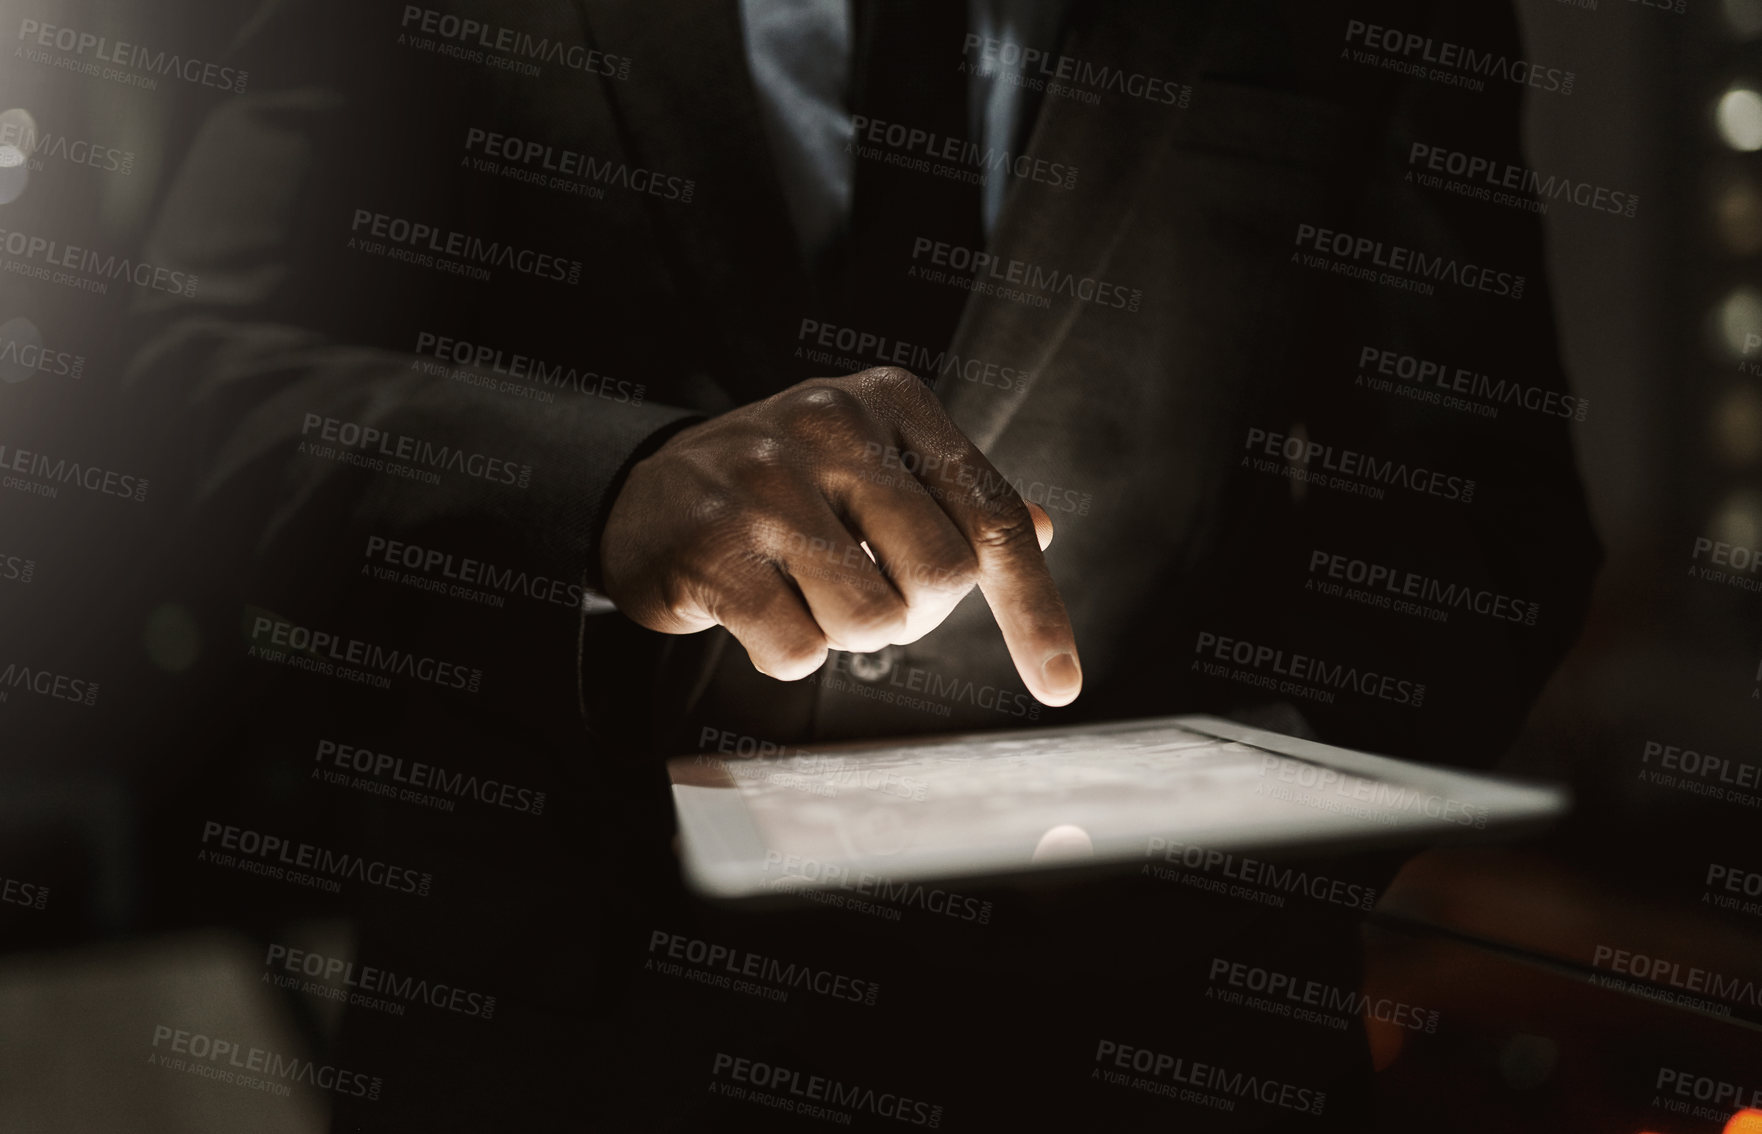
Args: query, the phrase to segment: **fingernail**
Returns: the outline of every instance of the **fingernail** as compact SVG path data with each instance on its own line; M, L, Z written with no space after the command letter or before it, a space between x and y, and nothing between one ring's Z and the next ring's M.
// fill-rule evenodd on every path
M1081 687L1081 672L1074 654L1066 652L1055 655L1043 664L1042 677L1049 695L1067 700L1073 699Z

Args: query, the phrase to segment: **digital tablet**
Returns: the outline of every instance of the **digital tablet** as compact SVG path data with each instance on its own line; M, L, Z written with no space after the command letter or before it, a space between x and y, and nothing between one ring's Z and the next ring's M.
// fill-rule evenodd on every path
M1436 767L1310 742L1202 715L791 749L752 758L706 753L669 761L684 870L695 890L735 899L800 888L878 889L931 880L980 880L1026 873L1169 862L1198 865L1212 854L1340 850L1480 837L1548 823L1568 810L1565 789Z

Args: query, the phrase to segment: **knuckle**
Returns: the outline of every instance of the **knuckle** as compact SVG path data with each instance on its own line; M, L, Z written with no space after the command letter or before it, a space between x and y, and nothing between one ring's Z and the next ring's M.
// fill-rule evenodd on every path
M687 505L687 513L692 524L700 531L720 531L737 521L742 509L731 493L713 490L706 490L696 494Z
M850 460L842 469L849 483L869 484L886 491L908 490L915 482L907 467L908 457L898 446L878 440L871 439L864 442L860 448L852 451Z
M762 668L773 676L781 680L799 680L817 670L824 662L828 653L828 646L823 637L816 635L811 637L805 636L780 643L768 650Z
M979 577L979 563L973 548L965 538L950 529L946 538L938 540L918 557L883 562L880 572L908 594L915 591L948 592L964 591L976 583Z
M689 632L720 621L715 612L715 589L709 586L693 571L676 566L673 570L664 573L655 582L656 609L660 624L645 622L652 629L660 629L670 633Z
M866 385L877 393L897 397L905 395L915 396L923 388L923 383L910 371L898 366L880 366L863 372L862 376Z
M849 390L841 386L829 384L798 385L777 396L792 415L814 419L830 416L857 416L863 413L862 401Z
M911 416L920 418L930 415L940 418L945 416L941 406L929 384L910 371L896 366L883 366L866 371L860 376L867 393L879 402L905 411Z
M864 596L853 609L847 621L847 628L868 636L885 636L903 627L905 620L905 610L903 604L894 597L889 589L876 585L865 589Z
M739 499L727 495L713 501L698 500L694 505L694 521L685 558L687 562L719 577L734 576L739 577L769 569L770 565L791 550L788 537L795 528L786 509L788 483L780 481L757 485L754 492ZM774 503L758 504L753 501L768 499Z
M674 575L662 583L662 604L667 614L678 623L683 624L691 621L707 609L696 594L696 589L688 580Z
M795 460L818 453L835 452L845 457L861 448L864 442L872 439L874 426L864 402L854 393L842 387L823 385L796 389L786 393L787 403L783 418L783 441L779 443L779 459Z
M971 547L964 544L958 548L916 565L916 582L929 589L939 591L966 591L978 581L979 569L977 557Z
M722 602L742 610L761 595L774 578L776 569L772 558L762 549L749 544L728 542L704 559L703 575L709 582L705 589L713 588Z
M763 601L775 572L773 564L759 549L747 547L729 546L706 551L680 573L675 592L682 603L707 613L714 622L725 626L745 622L755 606Z
M981 456L974 445L963 436L943 445L939 446L936 455L945 465L975 468L975 478L977 478L976 465Z
M842 649L858 652L870 652L886 645L902 635L907 625L905 605L890 595L873 594L864 598L837 619L836 624L829 628L829 635Z
M798 475L790 445L784 437L762 434L744 437L736 444L715 452L705 452L699 455L699 482L706 487L699 494L716 498L725 506L734 506L753 497L759 490L783 484Z
M1025 543L1038 547L1033 518L1026 505L1016 493L1007 491L996 493L981 493L975 508L972 537L974 546L982 550L1011 550Z

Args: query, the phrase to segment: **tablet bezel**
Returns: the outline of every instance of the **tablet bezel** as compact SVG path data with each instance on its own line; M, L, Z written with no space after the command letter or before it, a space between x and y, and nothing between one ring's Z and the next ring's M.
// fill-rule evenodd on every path
M948 742L1070 735L1096 736L1116 731L1174 727L1389 784L1420 789L1442 798L1484 809L1485 823L1474 828L1422 815L1408 815L1392 825L1364 820L1349 830L1319 831L1288 823L1207 830L1202 845L1214 850L1267 856L1349 853L1395 846L1457 842L1534 830L1553 822L1570 809L1570 795L1563 787L1427 765L1309 741L1202 714L1037 729L939 734L889 741L855 741L813 746L814 755L896 752ZM768 848L725 758L704 754L675 757L667 763L678 820L681 863L688 882L699 894L729 900L755 900L789 893L767 869ZM1087 858L1003 862L948 859L943 866L920 863L916 869L888 872L889 880L981 884L997 880L1130 869L1152 859L1113 850ZM1131 842L1161 837L1159 832L1130 831ZM790 888L817 888L811 880L796 880ZM1128 836L1110 840L1118 848Z

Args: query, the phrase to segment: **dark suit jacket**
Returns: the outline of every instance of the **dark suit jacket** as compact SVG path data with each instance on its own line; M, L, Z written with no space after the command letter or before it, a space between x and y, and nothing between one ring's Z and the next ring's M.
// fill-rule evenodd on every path
M990 242L994 256L1119 288L1092 302L1044 285L1030 302L974 294L952 353L1030 375L1006 388L950 373L937 386L951 415L1028 495L1045 500L1060 532L1049 559L1070 608L1089 676L1074 717L1291 700L1324 738L1427 759L1486 764L1502 749L1576 626L1595 553L1563 419L1505 404L1493 419L1365 387L1357 363L1362 349L1393 351L1519 386L1564 392L1534 218L1415 184L1407 174L1415 141L1516 163L1520 85L1493 81L1478 95L1351 62L1347 5L1273 5L1250 21L1227 5L1121 3L1072 16L1065 54L1192 85L1190 109L1108 91L1099 106L1048 96L1027 149L1078 169L1076 188L1015 184ZM375 536L573 582L595 579L598 534L622 469L684 421L756 399L828 367L801 326L825 315L801 273L729 10L591 3L464 12L487 24L597 52L526 75L435 54L459 40L416 46L424 21L345 5L323 15L272 3L245 30L252 89L213 111L171 193L150 251L201 273L198 299L165 298L148 312L131 380L149 414L171 413L184 458L173 481L202 521L204 561L226 562L236 601L308 618L361 601L373 618L434 603L358 577ZM714 716L718 684L762 705L744 725L784 739L1027 723L1049 717L1025 698L976 595L945 628L893 659L897 693L943 692L905 709L815 682L787 691L758 680L719 631L675 647L696 671L726 657L698 716ZM487 701L566 666L577 625L556 605L519 602L482 618L454 603L444 639L484 672ZM1527 278L1521 301L1443 282L1427 297L1302 264L1308 230L1331 230ZM1317 594L1318 551L1539 605L1535 625L1453 609L1444 623ZM531 471L527 487L451 473L439 487L310 456L316 418L500 458ZM1395 485L1380 502L1248 467L1265 435L1296 435L1393 464L1474 482L1472 503ZM1208 633L1425 686L1423 707L1353 690L1293 699L1194 669L1216 652ZM486 283L351 248L408 223L549 255L579 268L563 282L497 266ZM539 402L431 374L435 341L512 366L514 354L577 370L599 394ZM1391 5L1388 25L1521 58L1509 13L1438 3L1418 15ZM524 175L571 154L604 163L603 200L533 185ZM480 173L473 129L543 146L541 158ZM617 634L599 614L586 619L587 640ZM928 254L889 267L930 269Z
M936 387L954 419L1058 526L1048 560L1069 606L1086 667L1086 694L1070 711L1039 710L1024 695L977 595L938 631L873 668L835 659L826 676L786 689L757 677L722 632L666 642L611 616L519 594L494 607L378 578L391 542L575 586L595 581L599 533L623 471L677 428L837 368L811 356L802 325L826 318L801 269L728 4L436 2L432 7L271 2L243 26L237 47L250 90L212 106L166 199L148 254L199 273L199 293L142 304L127 381L162 493L180 512L140 547L143 603L174 593L195 613L207 648L191 670L139 673L128 719L135 748L186 751L195 733L235 782L231 807L388 845L421 845L456 880L452 905L359 916L438 928L540 1018L574 1004L636 1083L683 1084L619 1048L610 1021L646 1019L616 975L661 905L680 919L652 756L695 746L705 726L782 741L1196 710L1247 712L1282 703L1324 739L1421 759L1485 765L1497 758L1577 628L1597 557L1564 419L1504 403L1493 417L1379 387L1358 360L1369 347L1563 394L1537 222L1526 214L1417 184L1407 176L1414 142L1519 164L1520 85L1489 79L1479 94L1355 61L1345 31L1357 19L1521 58L1513 17L1498 4L1124 1L1074 11L1061 48L1068 56L1192 86L1187 109L1104 89L1099 104L1047 96L1027 149L1080 171L1074 188L1015 184L988 246L1031 295L972 294L952 351L1031 376L1006 388L956 372ZM327 736L452 758L553 787L559 821L536 835L494 819L413 820L388 805L286 784L284 772ZM400 678L386 694L254 657L264 618L408 650L483 671L475 693ZM1427 296L1309 263L1318 229L1406 248L1527 279L1521 300L1443 281ZM1534 625L1454 607L1442 621L1326 593L1317 553L1538 605ZM1294 478L1270 437L1314 440L1316 466L1374 459L1407 472L1371 500L1351 486ZM440 464L438 485L343 460L364 429L386 440L352 447ZM1218 906L1213 938L1274 941L1255 914ZM1048 1002L1118 1020L1131 993L1088 1004L1076 978ZM538 53L538 73L491 62L499 28ZM1124 307L1062 291L1053 271L1133 297ZM582 947L615 976L554 984ZM481 167L486 134L520 139L523 158ZM517 354L565 375L566 390L523 377ZM597 173L550 188L551 168L591 160ZM1223 638L1255 648L1214 675ZM512 927L528 927L518 973L506 965ZM550 1086L552 1047L522 1065ZM1306 665L1299 693L1264 683ZM1131 948L1153 954L1158 935L1140 925ZM436 447L498 462L448 465ZM490 30L453 36L455 13ZM983 1065L1003 1075L1011 1061L995 1047ZM849 935L815 921L834 949Z

